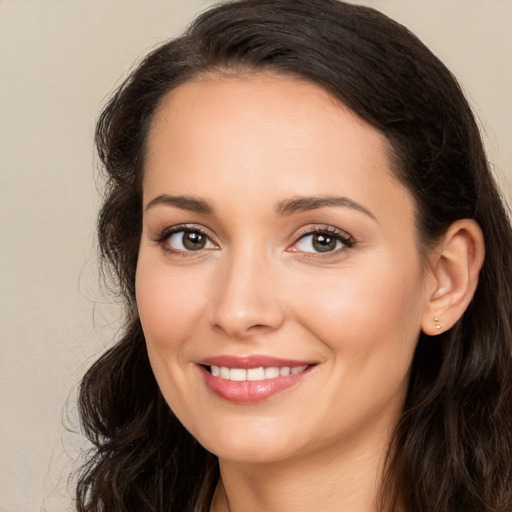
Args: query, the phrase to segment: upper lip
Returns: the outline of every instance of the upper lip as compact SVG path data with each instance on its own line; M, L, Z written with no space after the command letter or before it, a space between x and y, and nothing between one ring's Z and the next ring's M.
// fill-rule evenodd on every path
M226 355L219 355L206 358L197 362L197 364L208 366L213 366L244 369L248 369L262 367L296 367L309 365L314 363L310 361L294 360L262 355L238 356Z

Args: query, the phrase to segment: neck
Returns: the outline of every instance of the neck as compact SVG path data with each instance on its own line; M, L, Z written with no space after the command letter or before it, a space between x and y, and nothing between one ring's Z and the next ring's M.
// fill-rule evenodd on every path
M221 477L212 505L211 512L310 512L310 510L364 512L375 512L377 509L375 505L383 472L385 454L389 441L389 436L380 436L357 446L341 447L333 450L332 444L325 452L320 451L280 462L254 463L220 460Z

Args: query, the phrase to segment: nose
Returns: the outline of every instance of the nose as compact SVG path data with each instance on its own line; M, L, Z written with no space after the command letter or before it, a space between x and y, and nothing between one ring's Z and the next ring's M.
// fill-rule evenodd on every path
M280 328L285 319L285 307L279 296L274 268L265 258L247 254L233 258L227 259L218 270L215 281L215 288L212 295L213 299L210 304L210 321L214 330L221 332L233 339L242 340L255 336L272 332Z

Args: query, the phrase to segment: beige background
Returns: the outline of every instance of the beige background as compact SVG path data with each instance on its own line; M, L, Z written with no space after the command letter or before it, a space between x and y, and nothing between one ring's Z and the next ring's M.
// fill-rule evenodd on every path
M112 298L103 296L97 284L94 236L95 216L98 204L93 161L92 137L95 119L107 94L137 59L158 42L179 32L192 15L210 2L185 0L0 0L0 246L0 512L45 510L52 511L71 510L72 498L66 482L77 454L84 445L75 428L74 393L81 374L99 352L110 343L116 328L116 308ZM510 193L512 161L512 97L512 0L366 0L366 4L376 6L411 28L444 60L461 81L481 121L489 153L507 197Z

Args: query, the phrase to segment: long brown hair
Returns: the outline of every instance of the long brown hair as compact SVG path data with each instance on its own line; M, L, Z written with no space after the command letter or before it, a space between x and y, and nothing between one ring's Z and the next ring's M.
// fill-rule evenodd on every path
M99 243L105 270L113 276L126 303L127 320L121 339L89 369L82 382L78 407L84 432L96 447L81 471L76 497L78 511L207 511L218 475L217 460L197 443L178 421L161 396L149 364L135 301L134 281L142 219L141 186L147 133L157 106L171 89L203 73L211 71L267 70L297 76L320 85L389 139L395 175L415 195L418 235L426 248L435 243L453 221L463 218L476 219L483 231L486 243L486 257L472 304L453 328L436 337L420 336L412 365L410 384L405 408L392 439L381 497L392 511L400 507L409 512L510 512L512 508L512 235L509 219L492 177L472 112L453 75L410 31L375 10L333 0L243 0L221 4L200 15L183 36L166 43L147 56L110 99L97 122L96 145L107 183L98 225Z

